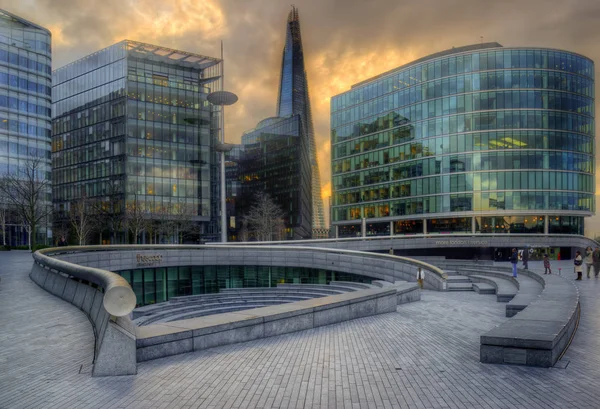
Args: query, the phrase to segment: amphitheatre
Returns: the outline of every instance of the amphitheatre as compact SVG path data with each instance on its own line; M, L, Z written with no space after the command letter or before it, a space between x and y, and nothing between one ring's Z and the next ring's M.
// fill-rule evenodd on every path
M567 408L596 407L600 394L594 384L599 372L597 319L599 279L573 282L571 260L553 261L555 274L544 276L541 262L531 261L529 270L520 269L517 279L511 277L509 263L486 260L461 260L441 256L407 257L386 250L418 245L445 246L444 240L423 237L403 240L319 240L297 243L253 243L186 245L81 246L45 249L33 253L14 251L5 254L0 279L0 323L4 329L1 339L0 407L330 407ZM423 289L415 282L419 270L424 273Z

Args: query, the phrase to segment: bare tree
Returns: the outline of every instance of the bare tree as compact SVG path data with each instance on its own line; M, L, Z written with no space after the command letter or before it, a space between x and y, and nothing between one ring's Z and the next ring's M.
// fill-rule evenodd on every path
M106 196L96 200L92 203L93 211L99 220L102 220L103 227L109 231L109 235L110 243L113 244L117 242L117 233L127 228L126 223L126 215L122 208L123 198L122 180L112 180L107 185L106 192ZM102 233L102 229L100 229L100 234Z
M36 247L36 235L38 227L50 218L51 208L49 201L50 188L49 181L45 176L45 164L40 157L31 157L18 172L5 176L0 182L0 189L8 200L9 204L13 207L19 218L21 219L29 234L29 243L30 249Z
M197 232L198 228L197 224L194 222L193 217L196 213L193 205L188 204L183 201L173 204L173 225L175 232L176 244L181 244L185 235L193 235Z
M125 223L129 231L133 234L134 238L134 244L137 244L138 238L140 234L147 229L148 220L147 215L142 205L139 204L136 199L135 203L126 204L125 215Z
M174 229L174 223L172 213L172 205L169 203L162 206L156 208L152 214L152 218L154 222L155 226L155 230L158 237L158 242L161 242L162 239L166 237L167 239L171 236Z
M10 211L8 200L4 191L0 190L0 229L2 229L2 245L6 246L6 231L8 226L8 222Z
M91 205L90 201L84 193L81 198L75 201L71 202L69 216L70 223L73 228L77 239L80 246L86 244L95 227L95 219L93 215L90 211Z
M262 241L271 241L279 238L281 228L283 225L284 213L281 209L266 192L260 192L255 195L254 202L248 213L243 219L247 224L250 232L254 235L257 240Z

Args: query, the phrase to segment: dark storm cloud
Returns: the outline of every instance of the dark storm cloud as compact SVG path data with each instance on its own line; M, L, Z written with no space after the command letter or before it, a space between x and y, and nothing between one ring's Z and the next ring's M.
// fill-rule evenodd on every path
M496 41L506 46L537 46L564 49L580 53L600 62L600 31L597 23L600 19L600 0L512 0L498 1L476 0L295 0L294 4L299 8L307 71L316 130L322 181L328 190L330 175L329 150L329 100L331 96L349 89L350 85L425 55L457 46L490 41ZM285 22L292 2L269 0L160 0L74 0L0 0L0 6L51 29L54 35L54 60L57 67L125 38L152 43L218 57L220 38L225 42L226 87L240 96L239 102L227 110L227 139L238 142L242 132L255 126L258 121L275 113L280 62L285 32Z

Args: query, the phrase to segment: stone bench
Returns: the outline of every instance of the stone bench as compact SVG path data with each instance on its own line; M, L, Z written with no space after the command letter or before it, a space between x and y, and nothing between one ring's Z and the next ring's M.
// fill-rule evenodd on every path
M570 282L558 276L550 275L546 276L538 276L544 283L544 289L539 297L510 319L480 337L480 362L487 363L521 364L531 366L552 367L564 351L575 331L580 308L578 289Z
M188 301L183 297L175 302L169 301L162 303L153 304L138 308L133 311L133 318L137 319L143 316L152 315L164 311L190 307L195 306L198 308L208 305L216 305L231 302L237 303L251 300L262 299L279 299L285 302L292 302L307 299L324 297L331 294L308 292L297 292L293 293L281 292L273 292L269 293L257 292L248 293L240 295L234 293L224 294L219 297L200 298L192 295Z
M303 330L382 313L395 312L397 305L397 288L386 289L374 288L280 305L189 319L161 324L137 327L137 356L138 362L219 346L242 342ZM419 291L418 286L414 285L412 291ZM410 292L408 288L402 291Z
M283 297L275 297L257 296L255 297L249 297L242 299L232 300L224 300L220 302L212 302L200 303L196 302L172 304L166 303L156 304L158 308L154 311L146 313L142 315L138 315L133 321L138 325L145 325L149 322L153 322L159 319L168 318L183 313L188 313L196 311L205 311L234 306L249 306L245 308L255 308L256 305L267 305L288 303L315 298L316 297L301 297L297 296Z
M476 276L485 276L499 279L508 280L515 285L518 289L517 293L508 301L505 311L506 317L511 317L525 308L533 301L537 300L543 289L543 280L538 274L525 270L520 270L516 279L512 277L512 269L503 267L484 267L476 269L464 268L459 271L470 277L472 272ZM504 293L502 299L508 298Z
M357 282L345 281L330 281L329 286L336 286L338 285L344 287L349 287L357 289L364 289L373 288L375 287L371 284Z
M496 291L495 293L497 302L508 302L518 293L518 288L516 284L512 282L512 277L500 277L488 275L489 276L479 275L470 275L469 278L475 283L486 283L491 285L495 287Z

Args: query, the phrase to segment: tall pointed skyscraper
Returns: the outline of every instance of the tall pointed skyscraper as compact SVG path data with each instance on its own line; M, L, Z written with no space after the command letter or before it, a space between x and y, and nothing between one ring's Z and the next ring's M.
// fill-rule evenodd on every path
M317 160L315 139L309 95L307 76L305 70L298 9L293 6L288 16L285 46L283 52L277 110L277 117L285 117L291 115L300 115L303 124L303 128L310 147L310 160L312 171L311 189L312 193L312 229L325 227L323 202L321 196L320 174Z

